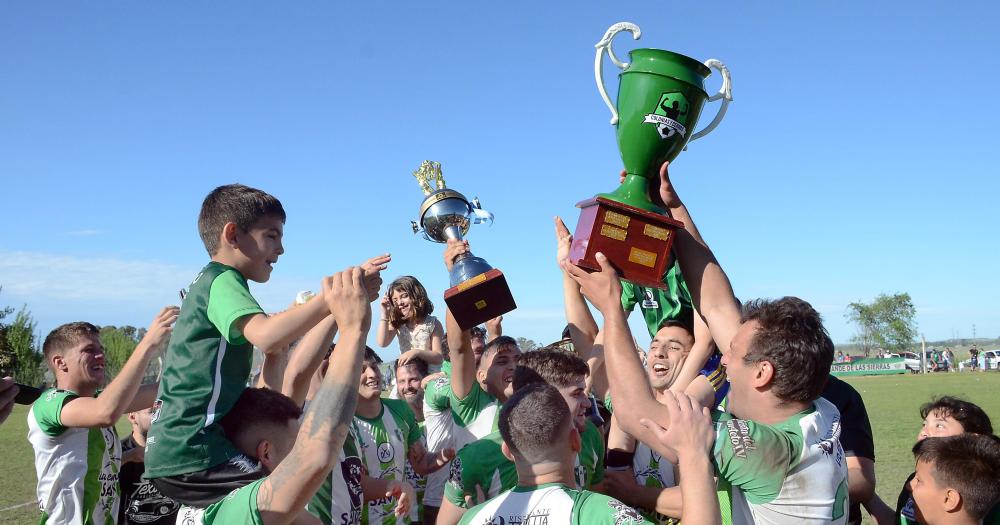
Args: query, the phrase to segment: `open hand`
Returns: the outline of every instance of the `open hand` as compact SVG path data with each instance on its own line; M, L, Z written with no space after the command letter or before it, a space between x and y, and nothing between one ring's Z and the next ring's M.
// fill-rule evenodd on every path
M410 512L410 508L416 498L413 487L407 483L398 481L391 481L388 485L388 489L385 495L388 498L395 498L397 501L394 512L397 517L407 516Z
M360 267L363 274L364 282L369 298L369 302L376 300L379 296L379 292L382 281L380 272L386 269L388 264L391 260L391 255L388 253L376 256L362 263Z
M555 233L557 244L556 263L561 264L564 260L568 262L573 237L561 218L557 216L554 218L555 228Z
M179 307L175 306L166 306L156 316L151 324L142 340L152 349L161 349L166 345L172 332L173 326L179 315Z
M621 285L618 274L604 255L598 251L596 259L602 270L598 272L590 273L566 261L560 263L564 271L579 284L581 293L597 308L606 316L611 311L616 308L621 308Z
M679 457L698 455L708 455L714 442L715 434L712 424L709 410L698 403L696 399L681 393L674 394L668 391L659 402L665 405L670 419L670 429L665 429L649 419L643 418L639 422L656 435L658 441L665 446L676 451Z
M371 318L368 295L363 279L363 273L360 267L352 267L323 279L323 295L332 314L342 330L353 328L366 332L370 326Z

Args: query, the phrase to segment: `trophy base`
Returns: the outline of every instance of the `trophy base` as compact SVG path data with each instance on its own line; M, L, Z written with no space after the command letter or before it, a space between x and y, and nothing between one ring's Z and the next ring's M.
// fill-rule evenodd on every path
M619 273L622 279L644 286L665 289L666 285L662 281L664 274L673 262L672 245L675 230L683 228L683 223L668 217L598 196L578 203L581 213L574 235L570 253L570 262L588 271L600 271L600 266L596 259L596 252L602 252Z
M504 276L500 270L491 269L445 291L444 297L448 308L460 327L464 330L469 329L495 317L514 310L516 305Z

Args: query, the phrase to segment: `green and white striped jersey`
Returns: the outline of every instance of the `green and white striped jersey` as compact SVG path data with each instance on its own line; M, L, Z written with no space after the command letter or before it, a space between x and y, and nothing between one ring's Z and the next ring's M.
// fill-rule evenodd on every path
M115 523L120 502L119 471L121 464L121 446L114 426L103 428L70 428L62 425L60 417L63 408L67 402L80 396L68 390L48 389L32 405L28 415L28 438L34 450L37 479L37 498L42 515L40 523L102 525Z
M836 407L825 399L819 398L813 402L813 406L775 425L767 425L748 420L735 419L728 413L712 412L717 434L713 458L719 478L719 496L723 522L735 525L752 524L845 524L848 512L847 470L840 440L840 414Z
M263 525L263 521L260 515L257 499L260 486L267 478L263 478L229 493L224 499L204 509L184 506L179 510L176 523L186 525L227 525L232 524Z
M518 479L514 462L503 455L501 448L502 439L498 430L483 438L463 447L452 462L449 479L445 489L445 498L459 508L469 508L466 498L470 498L473 504L480 503L516 486ZM604 478L604 445L603 436L594 424L588 420L584 431L581 435L581 451L576 457L574 472L577 486L581 488L587 488L601 482Z
M382 412L376 417L371 419L355 416L354 423L359 442L359 450L362 463L370 476L385 480L407 481L405 472L409 447L422 438L413 413L405 401L382 398ZM395 502L392 498L381 498L364 504L361 521L370 525L402 525L411 521L409 516L397 518L394 514Z
M226 437L218 421L230 410L246 387L252 365L252 346L236 327L236 322L244 316L264 313L250 293L246 280L236 269L211 261L190 286L169 342L145 454L146 478L154 478L179 475L206 470L239 455L239 451Z
M319 519L325 525L356 525L360 523L364 498L361 482L363 467L358 451L356 430L352 424L340 453L338 463L334 466L322 485L307 505L307 510Z
M460 525L503 524L540 525L544 524L595 525L619 525L650 524L636 510L611 497L585 490L572 489L561 484L552 483L529 487L518 486L466 512L459 523Z

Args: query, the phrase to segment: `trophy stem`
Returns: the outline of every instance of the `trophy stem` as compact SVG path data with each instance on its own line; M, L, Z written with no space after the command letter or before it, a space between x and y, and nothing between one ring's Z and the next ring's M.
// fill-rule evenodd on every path
M653 204L649 196L651 182L649 178L636 174L628 173L620 186L614 192L598 194L598 197L601 197L647 211L660 214L664 214L665 210Z
M463 240L461 229L457 226L451 225L443 228L443 233L446 239L455 240Z

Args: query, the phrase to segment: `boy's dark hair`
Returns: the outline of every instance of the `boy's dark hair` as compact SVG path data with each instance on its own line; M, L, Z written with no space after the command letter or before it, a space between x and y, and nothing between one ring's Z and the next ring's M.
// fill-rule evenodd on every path
M474 339L479 338L483 340L485 345L487 333L485 329L479 326L476 326L470 329L470 338Z
M220 235L226 223L232 222L243 231L248 231L261 219L268 216L275 216L285 223L286 215L279 200L263 191L240 184L230 184L215 188L204 199L199 216L198 223L199 234L210 257L218 252Z
M657 331L669 327L678 327L683 329L689 333L693 338L694 334L693 325L691 322L687 322L688 320L693 321L693 319L681 318L676 319L664 319L659 325Z
M1000 449L1000 438L990 435L966 433L954 436L935 438L927 438L916 443L913 450L916 461L929 464L932 468L932 475L937 485L952 488L960 494L964 509L974 520L982 520L1000 498Z
M393 292L398 291L407 293L410 298L412 307L414 311L414 318L419 319L424 318L432 313L434 308L423 285L414 276L403 276L394 280L388 287L388 293L391 298ZM389 323L396 329L406 323L400 314L394 304L389 310L388 319Z
M515 392L522 388L535 383L546 383L558 388L568 386L577 382L579 378L589 376L589 365L576 355L564 351L543 349L538 351L528 352L522 355L513 373L512 386Z
M771 384L774 395L783 401L798 402L810 402L819 397L823 389L834 358L834 345L822 323L820 314L807 302L795 297L784 297L775 301L762 299L747 302L743 307L742 323L757 321L759 328L753 336L743 363L752 364L767 361L772 365L774 372Z
M521 389L514 393L503 405L500 411L498 425L502 438L513 453L532 463L551 460L550 449L564 449L568 445L559 442L565 432L566 427L571 424L571 416L568 406L556 388L544 383L536 383Z
M979 406L959 398L951 396L943 396L921 406L920 413L922 419L927 418L929 414L935 413L941 417L951 417L961 424L964 432L988 435L994 433L990 418Z
M394 370L396 370L398 376L398 371L400 368L413 367L421 377L426 377L429 373L429 368L427 362L419 358L414 358L401 365L398 359L394 361Z
M47 363L53 354L64 350L75 345L82 336L100 335L100 329L96 326L90 323L81 321L68 323L59 326L50 332L45 338L42 350Z
M302 414L301 408L290 398L278 392L265 388L246 388L242 393L230 411L220 419L220 424L229 440L235 442L243 435L247 435L255 429L264 426L284 427L291 420L298 420Z
M495 338L486 344L479 362L477 368L481 367L485 363L490 362L493 355L499 352L501 348L510 346L519 349L517 342L513 337L502 335Z
M383 362L380 356L372 349L366 345L365 348L365 352L364 356L362 360L362 370L367 367L371 367L376 369L380 368L377 366Z

